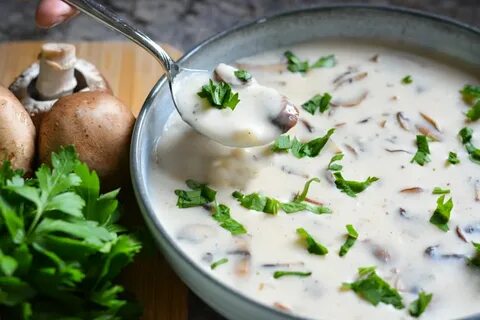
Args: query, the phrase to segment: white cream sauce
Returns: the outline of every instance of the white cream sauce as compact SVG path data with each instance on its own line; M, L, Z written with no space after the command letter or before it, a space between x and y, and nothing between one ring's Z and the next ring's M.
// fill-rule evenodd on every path
M233 73L238 69L225 64L219 64L215 70L215 76L205 72L186 72L180 73L173 86L173 90L178 110L184 120L199 132L208 137L224 145L238 147L248 147L264 145L273 141L296 123L298 112L277 90L262 85L252 78L247 81L240 81ZM197 93L207 84L211 78L217 78L231 85L233 93L238 93L240 100L234 110L229 108L219 109L211 106L207 99L199 97Z
M322 41L274 51L240 60L241 67L249 70L258 81L277 90L299 106L316 94L331 93L335 105L359 104L353 107L332 107L327 113L311 115L300 109L300 118L311 125L311 132L301 122L288 133L304 141L323 135L329 128L336 127L336 131L318 157L298 159L288 153L271 153L268 147L241 149L224 147L195 132L174 113L171 117L156 152L158 168L151 173L150 199L155 199L155 208L161 222L185 253L202 268L233 289L271 307L286 307L292 314L317 319L410 319L406 309L398 310L389 305L380 304L376 307L361 299L353 291L340 291L342 283L356 280L358 267L377 265L377 273L400 292L406 305L417 298L420 289L433 294L433 299L421 319L452 319L479 313L480 271L467 266L463 259L435 259L425 254L427 247L436 246L440 253L472 256L474 252L472 245L461 240L454 230L458 225L469 241L480 241L480 202L475 199L475 186L480 181L480 167L469 159L456 133L465 125L465 112L468 108L458 91L467 83L477 84L479 79L446 61L391 47L347 42ZM245 209L231 196L232 191L257 192L285 201L291 200L293 194L301 190L306 180L318 176L322 182L311 185L309 197L322 202L334 211L329 215L317 215L307 212L287 215L281 212L275 216ZM210 183L218 192L217 199L230 207L232 216L246 227L249 235L234 237L218 225L204 208L178 209L174 189L187 189L184 182L188 178ZM340 150L345 154L343 176L351 180L363 180L370 175L381 178L354 199L339 191L326 177L326 167L331 157ZM287 49L291 50L302 59L316 60L320 56L336 54L337 64L334 68L314 69L304 75L286 71L282 54ZM448 232L443 232L429 222L438 197L431 192L436 186L450 189L454 204ZM423 166L409 162L416 151L415 138L417 132L415 125L425 127L440 137L441 142L430 142L431 162ZM310 255L294 231L301 226L318 241L330 250L326 256ZM344 258L338 257L338 250L345 240L345 224L353 224L359 233L359 238ZM312 271L310 278L286 277L275 280L272 276L275 270ZM401 128L395 116L401 111L410 120L411 132ZM457 165L445 165L449 151L456 152L462 162ZM419 111L436 120L441 132L437 132L420 116ZM475 130L474 143L480 146L480 121L468 125ZM343 79L363 73L368 75L357 77L358 81L339 83L338 77L347 72ZM421 187L424 192L411 194L398 192L409 187ZM212 271L209 264L225 257L230 260ZM405 86L400 79L410 74L414 83ZM287 263L292 265L273 268L263 264ZM234 254L235 250L249 251L250 257ZM404 151L390 153L386 149ZM196 94L197 87L188 93Z

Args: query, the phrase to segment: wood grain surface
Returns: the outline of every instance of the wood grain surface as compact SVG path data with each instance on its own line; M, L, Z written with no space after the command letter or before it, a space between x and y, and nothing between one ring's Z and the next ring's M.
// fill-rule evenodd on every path
M161 67L154 58L150 56L140 48L125 42L84 42L76 44L78 57L86 59L95 64L109 82L114 94L132 109L133 113L137 115L150 89L163 73ZM127 269L122 276L122 280L129 291L133 292L144 308L143 320L186 320L188 315L188 290L171 269L161 255L155 250L143 250L146 251L136 259L134 264ZM40 50L41 42L30 41L26 42L0 43L0 84L7 87L22 71L35 60ZM131 192L123 195L127 220L141 229L142 219L134 198ZM181 57L181 52L171 46L163 45L164 49L175 59Z

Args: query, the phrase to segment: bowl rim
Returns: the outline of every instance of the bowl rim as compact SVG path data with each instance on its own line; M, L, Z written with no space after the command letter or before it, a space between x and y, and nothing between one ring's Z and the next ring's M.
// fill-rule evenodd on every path
M156 83L147 96L137 117L132 136L130 154L130 171L134 194L143 217L153 236L157 245L161 242L166 245L172 250L199 275L220 289L227 292L234 297L263 310L270 315L293 320L308 319L297 315L287 313L266 305L233 289L229 286L220 281L197 265L173 240L162 225L154 217L155 213L147 194L146 179L141 173L141 156L140 139L145 127L146 116L150 110L159 91L166 84L166 78L164 74ZM416 9L390 5L346 4L332 4L330 5L318 5L308 6L300 9L288 10L274 14L266 15L249 22L237 25L215 34L195 45L190 49L176 62L180 65L194 55L202 48L211 43L228 36L232 33L274 20L305 13L318 12L325 12L335 10L355 9L398 13L449 25L456 27L480 37L480 28L459 21L453 18ZM168 257L161 251L168 262ZM470 320L478 316L474 315Z

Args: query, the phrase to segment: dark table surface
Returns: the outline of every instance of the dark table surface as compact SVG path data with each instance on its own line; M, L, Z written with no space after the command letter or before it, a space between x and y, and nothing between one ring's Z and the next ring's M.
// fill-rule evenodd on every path
M480 0L362 0L358 1L342 0L336 1L316 0L181 0L104 0L103 2L110 6L127 18L158 41L167 42L183 50L187 50L206 38L230 27L247 22L259 17L284 11L318 5L357 3L400 6L422 10L432 13L448 16L480 28ZM0 41L29 40L34 39L64 41L123 39L99 24L93 23L87 17L79 16L68 23L50 30L38 30L34 24L34 13L36 1L28 0L0 0ZM215 320L224 319L213 311L194 295L190 293L189 304L189 320Z

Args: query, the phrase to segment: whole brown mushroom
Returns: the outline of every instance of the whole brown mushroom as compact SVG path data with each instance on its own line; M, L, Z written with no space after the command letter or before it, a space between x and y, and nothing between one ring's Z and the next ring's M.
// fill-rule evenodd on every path
M21 169L27 172L31 171L35 153L35 136L36 134L34 125L27 112L19 101L10 91L5 88L0 86L0 166L6 160L10 161L14 169Z
M100 91L111 93L111 90L107 82L94 65L87 61L76 57L76 49L74 45L65 43L46 43L42 45L38 60L25 70L14 81L9 88L21 102L31 117L35 126L38 128L43 115L48 112L56 101L61 97L69 95L76 92L93 91Z
M49 112L44 115L40 125L39 134L39 157L41 162L48 162L52 152L58 151L61 146L74 145L79 155L80 160L87 163L89 167L97 172L105 187L109 189L123 185L129 178L128 158L131 135L135 119L128 107L111 95L104 92L91 92L82 92L60 98L53 106Z

